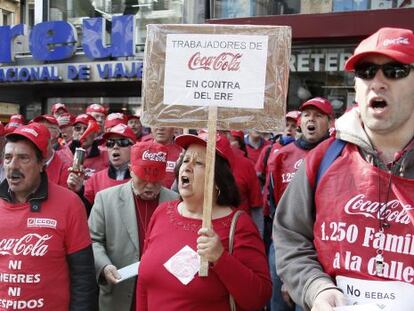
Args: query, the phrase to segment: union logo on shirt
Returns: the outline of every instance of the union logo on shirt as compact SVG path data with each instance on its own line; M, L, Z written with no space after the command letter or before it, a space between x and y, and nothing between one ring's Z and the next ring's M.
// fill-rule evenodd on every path
M166 170L166 172L174 172L175 166L176 166L176 162L174 161L167 161Z
M56 229L57 227L57 222L55 219L45 218L28 218L27 221L27 227L30 228L36 227L41 228L41 227L48 228Z

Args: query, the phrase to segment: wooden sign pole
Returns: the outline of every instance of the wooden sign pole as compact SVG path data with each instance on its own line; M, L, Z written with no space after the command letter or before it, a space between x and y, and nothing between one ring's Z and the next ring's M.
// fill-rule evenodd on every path
M209 106L208 121L208 134L206 154L206 168L204 188L204 195L203 212L202 227L207 228L211 228L212 211L213 201L214 178L216 146L217 113L217 106ZM204 277L208 276L208 262L205 257L201 257L200 264L199 276Z

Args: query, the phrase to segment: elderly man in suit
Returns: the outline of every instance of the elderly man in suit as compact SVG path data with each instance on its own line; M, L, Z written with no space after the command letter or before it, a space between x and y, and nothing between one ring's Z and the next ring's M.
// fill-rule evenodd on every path
M132 148L130 168L131 180L126 183L100 191L96 196L89 220L89 226L93 244L93 249L95 260L96 276L100 287L99 306L101 311L130 311L135 302L135 289L136 277L118 283L120 276L117 270L140 260L146 230L152 214L159 203L176 199L178 194L161 186L165 173L167 161L167 148L155 142L136 143Z

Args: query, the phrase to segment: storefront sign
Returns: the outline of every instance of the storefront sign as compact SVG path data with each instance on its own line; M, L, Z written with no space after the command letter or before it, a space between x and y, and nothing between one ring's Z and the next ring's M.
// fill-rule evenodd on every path
M328 52L323 53L308 53L292 54L290 61L290 68L291 72L322 72L343 71L345 62L353 53L339 52L341 53Z
M167 34L166 51L164 96L164 103L168 105L205 106L212 105L222 107L263 109L266 67L268 47L268 37L255 35L193 34Z
M111 22L111 44L105 43L105 20L102 18L88 18L83 20L82 31L82 45L85 55L92 60L113 57L123 57L134 56L135 52L135 17L132 15L123 15L121 16L113 16ZM49 21L36 24L31 31L29 37L29 47L34 59L40 61L58 61L71 58L75 51L78 43L77 32L74 26L66 21ZM17 36L28 36L28 28L25 24L21 24L14 26L0 26L0 63L10 63L14 61L13 42Z
M87 63L77 63L61 64L45 65L0 67L0 83L11 82L50 82L54 81L73 82L86 81L95 82L105 80L113 80L120 81L130 79L142 79L142 61L109 61L111 62Z

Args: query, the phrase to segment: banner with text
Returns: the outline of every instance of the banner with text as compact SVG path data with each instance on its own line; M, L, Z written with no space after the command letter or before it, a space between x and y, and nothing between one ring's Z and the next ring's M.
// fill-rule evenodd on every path
M178 104L192 106L203 106L214 105L220 107L247 108L263 109L267 53L267 36L232 35L188 34L167 34L164 92L164 101L165 105Z
M194 129L207 128L208 117L210 108L217 108L217 129L221 130L253 128L260 131L281 131L285 126L286 101L289 75L289 61L291 49L291 29L287 26L227 25L192 25L188 24L176 25L147 25L147 34L143 73L142 94L143 111L140 121L147 126L164 126L190 128Z

